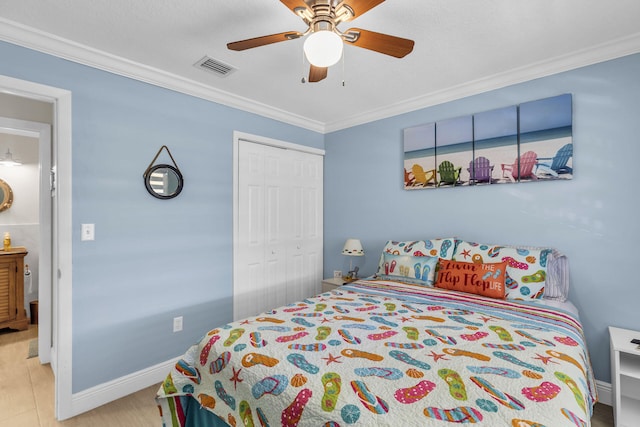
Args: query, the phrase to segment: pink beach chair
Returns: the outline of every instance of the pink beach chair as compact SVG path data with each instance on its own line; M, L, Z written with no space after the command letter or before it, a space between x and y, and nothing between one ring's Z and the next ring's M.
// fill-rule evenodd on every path
M535 165L537 160L537 154L531 150L521 155L520 158L515 160L513 164L502 164L501 166L503 178L508 178L513 182L524 179L531 179L536 180L537 178L533 171Z

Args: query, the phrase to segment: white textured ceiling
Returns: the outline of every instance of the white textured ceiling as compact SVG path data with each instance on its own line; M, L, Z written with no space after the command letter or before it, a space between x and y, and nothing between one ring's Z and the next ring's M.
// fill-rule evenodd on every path
M53 53L58 49L70 58L75 44L156 69L198 84L251 110L279 112L313 124L308 127L326 131L417 108L464 95L630 53L640 51L640 0L388 0L352 22L340 24L340 30L357 27L416 40L414 51L402 60L352 46L345 46L345 60L329 69L329 77L318 83L301 84L301 78L308 73L308 65L303 65L302 40L293 40L239 52L226 49L227 42L287 31L305 31L306 25L278 0L0 0L0 38ZM192 67L204 54L231 65L238 70L224 79ZM69 45L65 49L38 46L42 39L20 40L25 30L56 36L53 40ZM76 57L80 62L100 64L99 54L90 60Z

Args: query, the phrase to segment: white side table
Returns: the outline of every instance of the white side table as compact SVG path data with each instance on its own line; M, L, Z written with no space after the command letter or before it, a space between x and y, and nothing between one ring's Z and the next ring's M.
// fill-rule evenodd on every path
M614 416L616 427L634 427L640 425L640 350L637 345L630 342L634 338L640 339L640 332L631 330L609 327L611 356L611 370Z
M322 280L322 292L329 292L343 285L346 282L341 278L327 278Z

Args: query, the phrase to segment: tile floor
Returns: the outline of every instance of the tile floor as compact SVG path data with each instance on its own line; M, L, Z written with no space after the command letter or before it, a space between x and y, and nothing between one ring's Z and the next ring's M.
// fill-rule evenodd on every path
M158 386L153 386L63 422L56 421L54 417L54 378L49 364L41 365L38 358L27 359L29 341L37 336L37 326L31 325L28 331L0 330L0 381L3 385L0 389L0 427L44 427L59 426L82 427L105 426L132 427L160 427L161 422L154 399ZM12 384L8 388L5 384Z

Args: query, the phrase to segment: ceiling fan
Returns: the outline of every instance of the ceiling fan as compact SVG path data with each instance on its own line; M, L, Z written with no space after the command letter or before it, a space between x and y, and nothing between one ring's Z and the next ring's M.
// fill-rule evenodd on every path
M307 36L304 47L305 55L311 64L308 82L318 82L327 77L328 67L338 62L342 56L343 42L362 48L399 58L406 56L413 50L414 41L398 37L357 28L351 28L342 33L337 27L340 23L350 21L360 16L386 0L279 0L302 19L309 28L304 32L290 31L228 43L228 50L240 51L279 42L296 39Z

